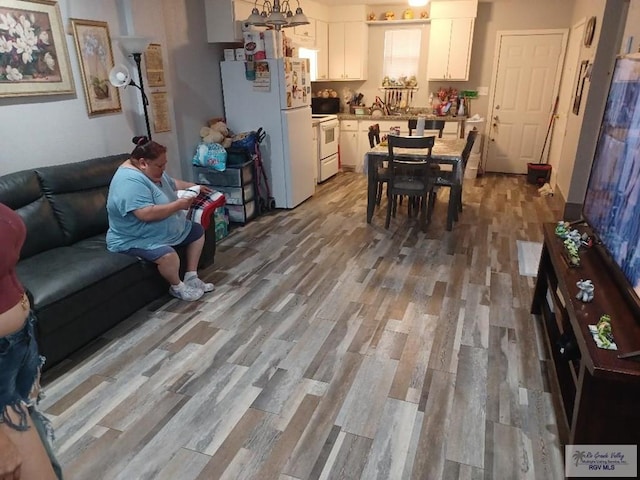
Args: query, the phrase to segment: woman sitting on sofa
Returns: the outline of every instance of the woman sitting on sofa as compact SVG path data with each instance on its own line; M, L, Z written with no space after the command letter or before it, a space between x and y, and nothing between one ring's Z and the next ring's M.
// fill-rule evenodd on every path
M203 294L214 290L214 285L200 280L197 275L197 268L204 243L204 228L199 224L187 220L186 214L195 197L178 198L176 191L194 187L193 183L171 178L165 171L167 162L166 147L145 137L134 137L133 141L136 145L129 158L117 170L110 184L107 205L109 227L106 238L108 250L141 257L158 265L159 272L170 284L169 294L188 302L198 300ZM186 272L182 282L179 275L180 259L173 247L186 246ZM201 185L202 193L209 193L210 189Z

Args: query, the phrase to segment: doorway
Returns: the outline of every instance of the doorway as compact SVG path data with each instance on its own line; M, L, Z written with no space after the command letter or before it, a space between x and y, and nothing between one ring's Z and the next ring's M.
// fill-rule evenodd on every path
M489 133L485 148L485 171L519 174L527 174L527 163L538 163L541 157L560 81L562 63L564 58L568 35L566 30L542 30L534 31L498 32L490 108Z

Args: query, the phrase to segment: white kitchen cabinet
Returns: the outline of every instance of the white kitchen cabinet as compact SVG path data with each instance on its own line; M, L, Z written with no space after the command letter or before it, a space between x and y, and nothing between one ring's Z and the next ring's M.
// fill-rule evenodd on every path
M358 123L356 120L346 120L340 122L340 139L339 143L340 151L340 162L343 167L350 170L356 170L358 165L359 145L358 136L359 138Z
M329 79L334 80L365 80L367 75L367 58L369 53L367 49L367 37L368 33L366 25L362 20L358 22L331 22L328 29L329 37L328 43L329 47Z
M315 47L316 43L316 20L309 18L310 23L306 25L302 25L293 27L293 35L292 35L294 42L299 46L307 48L311 48Z
M242 31L242 23L249 17L254 6L254 2L250 2L245 0L204 0L207 31L207 39L209 43L230 42L237 42L243 40Z
M454 18L450 19L438 18L433 18L431 22L428 61L428 80L453 80L466 81L469 77L469 70L474 24L474 18Z
M329 47L328 42L328 23L320 20L316 20L316 42L315 46L317 50L317 80L327 80L329 77L329 60L328 51Z

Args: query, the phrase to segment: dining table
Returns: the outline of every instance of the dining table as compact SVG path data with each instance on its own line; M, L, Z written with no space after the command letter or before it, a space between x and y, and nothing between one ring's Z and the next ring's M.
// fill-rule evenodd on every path
M458 207L458 201L461 197L462 184L464 176L463 157L463 151L467 141L462 138L436 138L432 152L432 157L435 163L447 169L450 168L452 172L453 182L449 196L447 215L447 230L451 232ZM364 171L367 175L367 223L371 223L376 203L377 177L378 167L388 159L388 146L379 144L367 151L364 160ZM394 153L395 157L399 158L415 156L423 156L428 152L417 149L407 149L395 148Z

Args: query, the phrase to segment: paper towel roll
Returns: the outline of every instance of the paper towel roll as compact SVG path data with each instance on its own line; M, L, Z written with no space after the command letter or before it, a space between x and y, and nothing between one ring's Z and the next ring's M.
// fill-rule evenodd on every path
M419 116L417 120L416 131L416 135L419 136L424 136L425 124L425 120L427 119L423 116Z

